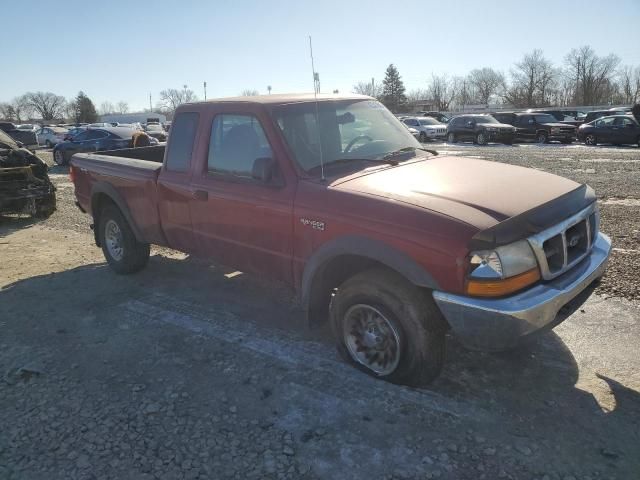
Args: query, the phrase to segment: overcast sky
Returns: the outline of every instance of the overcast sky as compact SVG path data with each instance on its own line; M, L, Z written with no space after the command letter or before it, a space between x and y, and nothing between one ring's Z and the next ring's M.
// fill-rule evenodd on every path
M71 98L81 89L99 106L104 100L128 102L132 110L147 107L151 92L154 106L162 89L187 85L203 98L203 81L208 81L208 98L236 95L248 87L266 93L266 85L272 85L274 93L313 91L307 36L312 34L316 67L320 74L322 90L348 92L357 81L381 80L389 63L395 63L408 89L424 88L431 73L463 74L474 68L489 66L507 73L515 61L534 48L541 48L549 59L560 65L569 49L589 43L600 56L615 52L625 64L640 66L640 0L539 0L527 2L506 0L369 1L269 1L237 0L232 2L190 1L70 1L58 2L31 0L2 4L3 67L0 71L0 101L6 101L27 91L50 91Z

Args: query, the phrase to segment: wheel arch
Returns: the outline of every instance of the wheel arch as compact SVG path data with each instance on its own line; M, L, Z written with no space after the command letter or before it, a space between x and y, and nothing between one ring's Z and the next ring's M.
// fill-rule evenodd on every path
M300 297L310 325L317 325L327 320L331 296L334 290L348 278L364 270L378 266L386 268L396 272L418 287L433 289L439 288L437 283L431 274L406 254L383 242L365 237L359 236L346 236L333 240L318 249L307 262L303 274L300 289Z
M97 246L101 246L99 236L99 231L100 215L105 206L109 204L116 206L125 218L134 233L137 241L141 242L145 242L144 237L132 216L129 208L126 202L116 189L111 184L104 182L96 182L92 188L91 199L91 212L94 223L94 237Z

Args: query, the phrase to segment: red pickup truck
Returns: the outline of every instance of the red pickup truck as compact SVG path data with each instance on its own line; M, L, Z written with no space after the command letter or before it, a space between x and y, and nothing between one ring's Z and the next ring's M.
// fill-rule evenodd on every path
M307 95L272 95L223 99L182 105L176 111L166 148L162 146L73 155L70 171L79 208L93 216L95 240L112 268L120 274L138 272L148 261L150 244L163 245L287 283L297 289L310 322L330 321L341 356L369 374L394 382L423 385L438 376L444 359L445 334L449 329L471 348L498 350L514 347L521 339L556 324L558 311L604 273L611 247L609 238L600 232L596 198L591 188L544 172L475 159L439 155L424 148L381 103L367 96Z

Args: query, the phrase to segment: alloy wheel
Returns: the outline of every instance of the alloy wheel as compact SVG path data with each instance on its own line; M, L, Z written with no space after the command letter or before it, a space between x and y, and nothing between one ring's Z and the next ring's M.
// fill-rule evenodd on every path
M124 257L123 239L123 235L121 230L117 223L111 219L105 223L105 244L109 253L114 260L119 261Z

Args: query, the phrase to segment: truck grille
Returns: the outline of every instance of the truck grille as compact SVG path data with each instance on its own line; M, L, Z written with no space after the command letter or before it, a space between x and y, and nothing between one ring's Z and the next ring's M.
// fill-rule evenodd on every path
M532 236L528 240L537 258L543 279L548 280L555 278L570 269L586 257L590 251L598 232L599 224L599 214L595 202L582 211L557 225Z
M572 127L560 127L560 132L564 134L568 134L575 135L576 131L576 128Z

